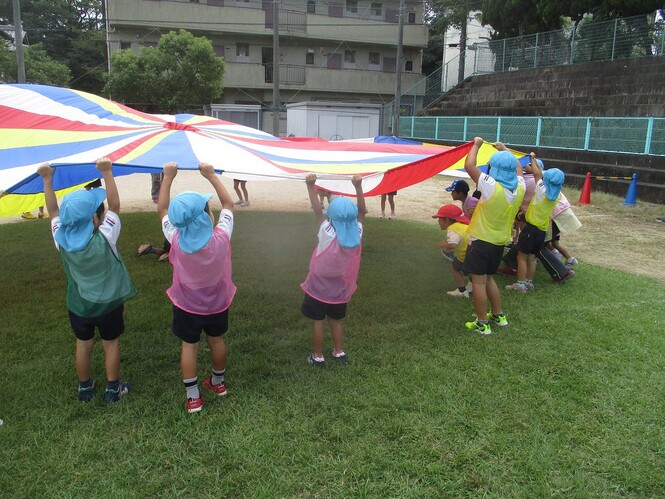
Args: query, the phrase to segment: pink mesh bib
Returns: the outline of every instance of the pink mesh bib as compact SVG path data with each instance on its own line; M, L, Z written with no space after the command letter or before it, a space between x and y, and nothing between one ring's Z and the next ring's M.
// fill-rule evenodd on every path
M345 303L349 301L356 289L361 255L361 245L353 248L342 248L336 239L318 255L316 255L316 247L311 258L308 275L301 287L305 292L314 298L325 303L336 304Z
M215 227L209 244L201 250L195 253L186 253L180 248L178 231L174 235L168 259L173 266L173 282L167 293L174 305L188 312L203 315L210 315L222 312L230 306L236 292L236 288L232 281L231 246L228 235L220 227Z

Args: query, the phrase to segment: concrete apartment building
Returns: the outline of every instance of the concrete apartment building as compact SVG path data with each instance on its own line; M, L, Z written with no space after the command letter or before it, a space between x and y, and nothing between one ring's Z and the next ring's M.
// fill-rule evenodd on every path
M279 26L280 59L279 63L280 99L282 106L299 102L340 102L348 104L384 104L394 99L397 51L399 0L284 0L280 3ZM218 55L224 57L226 64L223 96L215 109L222 109L226 112L211 114L255 127L252 120L243 118L250 111L258 114L258 127L272 133L273 69L273 2L251 0L106 0L109 24L108 44L110 52L130 48L137 51L143 47L155 45L163 33L182 28L209 39ZM401 84L403 92L423 79L421 72L422 51L427 45L427 28L423 24L423 1L407 0L404 19L403 46L404 61ZM280 134L286 131L286 112L280 113Z

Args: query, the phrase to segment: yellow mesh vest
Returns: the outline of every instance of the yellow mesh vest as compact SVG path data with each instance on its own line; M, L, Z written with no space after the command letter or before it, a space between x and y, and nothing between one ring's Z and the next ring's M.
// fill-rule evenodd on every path
M511 240L511 230L515 216L519 208L524 197L525 189L522 184L518 184L517 193L511 204L507 201L504 187L496 181L493 193L487 200L479 202L475 210L468 229L469 235L477 239L496 245L504 245Z
M552 201L545 196L535 204L535 196L532 200L529 205L525 215L526 221L541 230L546 232L548 228L550 217L554 209L554 208L561 198L560 193L556 200Z
M454 222L446 229L452 231L460 235L462 239L458 244L454 251L455 256L459 261L464 262L465 257L468 244L469 235L467 231L468 229L468 225L458 222Z

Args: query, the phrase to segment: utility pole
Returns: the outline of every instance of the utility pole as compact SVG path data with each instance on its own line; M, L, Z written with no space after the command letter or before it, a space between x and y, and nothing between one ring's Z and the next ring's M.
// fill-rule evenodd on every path
M20 85L26 83L23 43L23 34L19 0L13 0L14 33L17 64L17 80Z
M401 102L401 77L403 64L403 36L404 26L405 4L405 0L400 0L398 27L398 41L396 63L396 78L395 93L393 115L393 125L392 136L399 137L399 121Z
M279 88L280 82L279 75L280 57L279 34L279 0L273 0L273 82L273 135L279 137L279 119L280 101Z

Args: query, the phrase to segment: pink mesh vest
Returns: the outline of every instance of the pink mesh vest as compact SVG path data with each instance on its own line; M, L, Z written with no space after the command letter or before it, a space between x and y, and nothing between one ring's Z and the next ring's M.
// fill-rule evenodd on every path
M173 282L167 293L174 305L188 312L201 315L210 315L222 312L230 306L236 292L236 288L232 281L231 248L229 237L221 228L215 227L210 241L206 247L195 253L186 253L179 247L179 231L174 234L169 255L169 260L173 267Z
M301 287L307 294L324 303L336 304L347 303L357 288L357 278L359 269L362 245L352 248L342 248L336 239L317 256L315 248L311 258L308 275Z

